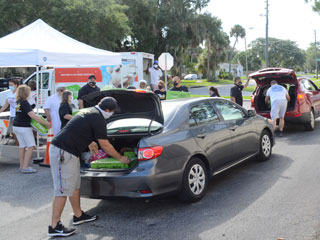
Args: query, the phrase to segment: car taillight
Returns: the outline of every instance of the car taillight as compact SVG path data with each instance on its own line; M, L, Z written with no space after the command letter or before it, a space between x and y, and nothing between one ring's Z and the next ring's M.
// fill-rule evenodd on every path
M162 154L163 148L162 146L155 146L157 147L140 148L139 147L138 154L138 159L139 161L150 160L158 157Z
M302 100L305 98L305 94L301 93L297 95L297 100L301 101Z

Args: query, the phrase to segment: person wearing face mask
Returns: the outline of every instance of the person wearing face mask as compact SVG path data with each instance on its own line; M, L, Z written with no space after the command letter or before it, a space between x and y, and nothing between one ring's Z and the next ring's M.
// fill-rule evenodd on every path
M155 95L156 93L160 98L160 100L165 100L166 98L166 94L165 85L164 81L160 80L158 82L158 90L154 91Z
M241 106L243 105L243 103L242 90L248 86L250 78L248 78L245 84L246 85L242 85L242 82L240 77L236 77L234 81L234 86L230 89L230 93L231 101L235 102L236 103Z
M173 79L173 84L174 86L169 90L172 91L177 91L184 92L188 92L188 88L186 86L182 86L180 83L181 81L179 77L177 76L176 75Z
M81 88L78 93L78 104L80 109L85 108L92 107L87 103L82 100L82 97L88 94L93 92L97 92L101 90L100 89L96 84L96 78L94 75L90 75L88 79L88 83Z
M13 132L13 127L12 129L14 119L16 115L16 92L20 82L19 83L19 79L10 79L9 82L9 87L10 91L7 95L7 97L5 103L0 110L0 113L4 111L9 107L10 107L10 113L9 124L7 132L7 134L13 134L13 136L16 141L16 142L18 146L18 141L14 133Z
M154 61L153 67L150 68L149 65L146 71L147 76L149 73L150 75L150 80L152 91L158 90L158 82L163 75L162 71L159 67L158 64L158 60Z
M106 119L110 118L118 108L116 99L109 97L105 97L96 106L82 110L70 120L66 126L62 129L58 135L53 138L49 151L50 159L50 164L54 186L54 198L52 206L52 220L48 230L48 235L52 237L65 236L71 236L75 231L75 229L69 229L64 227L61 222L61 216L68 196L73 210L73 225L80 225L80 224L97 220L97 216L91 216L82 211L80 203L80 162L79 158L84 150L88 147L92 153L98 153L98 143L104 152L126 164L130 163L129 158L120 154L110 143L107 138Z
M55 137L59 132L61 128L61 123L59 115L59 109L61 101L61 98L63 93L66 89L65 85L61 84L59 84L56 89L57 93L53 95L46 99L45 103L43 106L44 111L48 121L51 122L52 122L52 130Z

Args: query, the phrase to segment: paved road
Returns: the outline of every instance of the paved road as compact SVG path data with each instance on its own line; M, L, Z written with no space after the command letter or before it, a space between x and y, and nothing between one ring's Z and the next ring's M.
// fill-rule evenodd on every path
M227 85L218 85L217 87L219 92L221 96L230 96L230 89L233 85L234 84L229 84ZM198 88L189 88L189 90L191 94L200 95L208 95L208 87L200 87ZM256 86L256 84L254 80L250 80L249 86ZM243 96L251 96L251 92L249 92L243 91Z
M277 138L277 143L273 150L272 160L262 163L248 161L226 172L214 177L211 181L206 195L200 202L192 204L183 204L174 198L161 199L148 201L140 200L129 200L125 199L108 201L83 199L82 204L83 208L93 214L98 214L101 218L96 222L77 227L77 234L72 239L109 240L158 239L193 240L198 239L213 240L233 240L237 239L254 240L271 240L281 237L287 240L320 240L320 173L319 149L320 133L320 120L316 120L316 130L312 132L306 132L299 126L287 126L284 138ZM37 167L38 173L31 175L23 175L17 171L18 165L17 161L6 161L0 158L0 214L0 239L18 239L29 240L47 239L46 234L51 212L52 188L50 169ZM69 204L67 204L62 220L65 225L71 225L72 212Z

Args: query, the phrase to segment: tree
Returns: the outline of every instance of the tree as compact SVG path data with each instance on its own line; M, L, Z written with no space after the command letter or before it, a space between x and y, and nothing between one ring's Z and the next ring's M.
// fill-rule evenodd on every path
M129 24L131 28L131 33L127 38L128 43L127 46L130 47L130 50L148 52L154 53L156 58L163 52L170 52L173 56L175 60L175 64L171 72L174 74L181 72L185 57L189 49L198 47L203 41L203 33L206 30L202 28L203 32L202 32L195 26L199 26L199 17L201 9L207 6L209 0L161 0L117 0L120 4L128 6L126 13L129 19Z
M303 66L305 61L305 57L301 49L299 49L296 42L289 40L284 40L273 38L269 38L269 65L275 67L295 68ZM264 59L265 51L264 52L265 46L265 38L258 38L249 45L254 53L259 56L260 59Z
M304 68L308 70L309 71L315 70L316 68L316 58L320 58L320 53L318 50L316 55L315 47L315 43L311 43L308 49L306 50L305 55L305 63ZM319 49L320 44L318 41L317 44L317 48Z
M242 66L245 66L246 60L246 56L247 54L248 70L249 71L256 71L260 69L261 69L262 61L256 53L251 49L247 49L247 51L240 52L235 54L234 59L233 57L232 63L238 63L238 58Z
M230 35L231 37L235 37L235 41L231 52L230 54L229 61L229 74L231 74L231 63L233 56L234 50L239 37L242 38L244 38L246 35L245 29L240 25L236 24L231 30Z
M0 0L0 13L2 21L0 23L0 37L17 30L34 21L40 18L56 29L78 40L96 47L112 50L116 50L116 42L123 41L130 32L128 24L128 19L125 13L127 6L120 5L114 0L29 0L19 1L21 0Z

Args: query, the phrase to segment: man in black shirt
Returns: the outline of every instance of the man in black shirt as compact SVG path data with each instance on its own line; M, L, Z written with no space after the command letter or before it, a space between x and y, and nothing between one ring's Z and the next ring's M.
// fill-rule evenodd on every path
M234 81L234 85L230 90L231 101L232 101L240 105L241 107L243 104L242 90L248 86L250 78L249 77L245 84L246 85L242 85L242 82L240 77L236 77Z
M104 152L124 163L129 164L130 162L129 158L124 156L117 152L107 139L106 119L112 116L117 107L117 101L111 97L104 97L97 106L81 110L78 114L74 116L64 128L60 131L58 135L53 138L49 151L50 155L50 163L54 186L54 195L52 215L52 221L49 227L48 235L52 237L55 236L68 236L73 234L76 230L65 228L60 221L60 218L67 198L68 196L74 213L73 220L73 225L78 225L86 222L90 222L96 220L98 216L92 216L88 215L81 210L80 201L80 163L79 158L81 154L89 145L90 152L98 153L97 141Z
M83 108L85 108L92 107L82 100L82 97L90 93L100 91L100 88L96 86L96 77L94 75L90 75L88 79L88 83L81 88L78 93L78 104L80 109Z
M188 88L186 86L182 86L180 83L181 81L179 77L177 76L176 75L173 79L173 83L174 87L171 88L170 91L177 91L184 92L188 92Z

